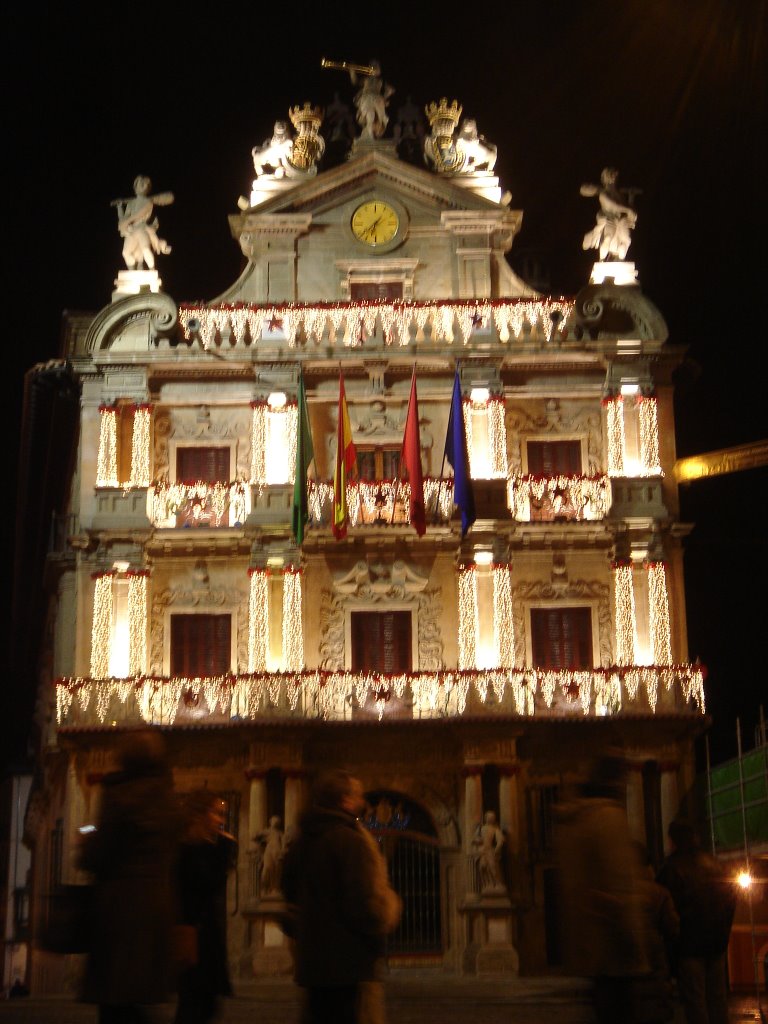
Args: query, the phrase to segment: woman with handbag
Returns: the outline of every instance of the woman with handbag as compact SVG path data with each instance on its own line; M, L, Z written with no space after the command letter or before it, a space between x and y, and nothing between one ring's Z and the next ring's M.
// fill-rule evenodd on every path
M174 1024L205 1024L216 1016L220 996L231 995L226 946L226 886L228 873L234 863L237 843L234 837L223 831L226 809L224 801L210 790L202 789L190 793L186 799L186 830L178 858L177 882L181 919L176 929L177 941L177 960L180 970L178 981L178 1002Z
M149 1006L167 1001L171 986L171 931L173 920L173 877L177 830L177 819L162 735L153 729L142 729L127 733L118 740L118 771L104 777L100 812L95 829L83 835L78 866L94 875L91 936L82 1000L99 1005L99 1024L142 1024L149 1020Z

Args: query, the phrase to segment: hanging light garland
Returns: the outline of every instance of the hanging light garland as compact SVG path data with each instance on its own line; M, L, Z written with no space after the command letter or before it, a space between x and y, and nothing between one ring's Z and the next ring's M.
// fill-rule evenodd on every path
M490 477L494 479L507 477L507 440L505 420L505 403L503 397L491 397L487 403L488 427L488 443L490 459Z
M637 409L639 418L640 452L641 471L644 476L660 475L662 472L660 464L658 421L658 402L655 396L647 396L639 395L637 401Z
M657 665L671 664L671 634L665 562L647 562L645 566L648 576L649 622L653 662Z
M97 459L97 470L96 487L119 487L117 457L117 411L115 406L99 405L100 422L99 445Z
M176 515L186 515L193 524L218 527L243 524L251 509L251 489L241 481L237 480L229 483L216 482L210 483L203 482L170 484L164 481L153 483L147 490L147 515L153 525L163 527L176 526Z
M250 578L249 595L248 672L257 673L266 671L269 636L269 577L266 570L255 568L248 569Z
M299 303L265 306L246 304L222 304L215 306L184 304L179 307L179 319L186 341L198 337L204 349L209 349L232 332L236 345L255 344L267 334L271 338L279 334L294 348L300 331L308 344L317 344L327 338L329 344L360 344L375 334L376 324L380 323L386 344L409 345L412 327L417 342L423 342L428 327L432 342L452 344L457 332L466 346L473 332L493 322L501 343L528 337L550 343L554 328L553 313L560 324L568 320L573 308L573 301L561 298L534 300L522 299L476 300L458 299L435 302L410 301L392 302L379 301Z
M493 611L494 645L498 668L511 668L514 664L514 630L511 591L511 573L509 564L494 564L492 568L493 590Z
M409 503L410 489L408 481L401 481L397 484L393 480L357 481L347 483L346 494L351 526L391 524L400 525L410 523ZM424 496L428 515L436 515L444 522L451 518L453 507L453 478L424 478ZM326 481L308 480L308 502L311 521L315 525L327 524L333 499L333 484Z
M468 711L479 714L487 704L489 714L528 716L548 713L562 716L574 713L598 716L646 707L655 713L660 691L670 692L677 686L682 701L704 714L704 672L700 665L616 666L587 670L499 669L401 673L393 675L313 670L294 672L234 674L203 678L138 676L125 680L80 678L63 678L56 681L57 724L82 727L83 721L72 716L94 714L101 724L108 716L127 723L137 712L145 721L172 725L180 713L195 721L218 714L235 718L252 719L261 714L268 716L327 718L348 717L352 706L362 707L372 698L379 717L386 717L386 707L392 696L405 697L409 691L413 699L413 717L457 717ZM117 698L122 711L114 706Z
M252 413L250 483L260 488L265 485L290 484L294 483L297 437L298 411L296 402L286 402L279 406L260 401L251 403Z
M251 450L250 483L259 486L265 481L265 471L266 433L265 420L266 402L251 402L252 415L251 430Z
M479 630L477 580L476 566L472 563L460 566L458 572L458 610L459 614L458 633L458 664L460 670L472 669L476 668L477 650L477 641Z
M130 487L148 487L151 479L150 454L150 431L152 406L148 404L141 404L134 407L131 453L131 468Z
M625 439L623 399L620 394L612 397L604 399L602 404L606 411L606 425L608 456L608 476L623 476L626 456L626 443Z
M553 515L577 521L586 520L592 521L602 519L608 514L612 503L612 490L609 477L604 473L590 476L580 474L566 475L511 474L507 482L507 506L516 521L531 522L532 514L531 508L533 499L540 504L547 503Z
M282 663L285 671L298 672L304 668L304 661L301 571L301 569L290 567L283 572L282 656Z
M636 616L633 581L633 567L631 561L617 561L612 564L614 581L615 625L616 659L618 665L630 665L636 662L635 652L637 643L636 628Z
M145 570L128 572L128 622L129 644L129 675L134 676L142 674L146 667L147 635L148 589L148 580L149 572Z
M112 642L113 604L113 586L114 570L102 573L97 573L92 576L95 582L91 638L90 674L93 679L103 679L109 676L109 664Z

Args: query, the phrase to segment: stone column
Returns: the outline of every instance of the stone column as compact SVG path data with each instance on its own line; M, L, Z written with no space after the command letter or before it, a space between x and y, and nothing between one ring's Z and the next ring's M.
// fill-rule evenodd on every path
M514 855L519 852L520 833L519 822L519 791L518 778L521 767L517 764L503 764L498 766L500 779L499 786L500 826L504 832L510 850Z
M668 841L667 836L668 826L677 815L679 804L678 777L679 764L675 762L660 762L658 766L660 775L660 796L662 827L662 833L665 853L669 852L667 848Z
M466 853L472 853L472 841L477 827L482 821L483 814L482 801L482 774L483 766L479 764L467 764L462 770L465 779L464 824L465 839L464 846Z
M267 806L266 769L251 767L245 770L245 775L250 783L248 828L248 837L251 842L255 842L260 833L267 827Z
M286 838L295 830L304 804L304 783L306 776L306 770L294 768L284 770L285 787L284 804L284 820L283 824Z
M643 762L632 762L628 764L626 795L627 814L630 836L635 840L646 844L645 814L643 788Z

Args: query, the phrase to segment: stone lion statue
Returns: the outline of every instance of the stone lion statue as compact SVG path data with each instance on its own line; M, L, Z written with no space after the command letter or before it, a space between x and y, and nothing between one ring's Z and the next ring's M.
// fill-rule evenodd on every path
M475 119L466 118L462 122L456 141L457 147L464 155L465 159L462 169L465 173L477 171L493 171L497 157L497 147L486 141L484 137L478 133Z
M272 137L260 147L253 147L252 154L256 176L269 176L277 178L284 177L289 167L293 150L293 143L287 122L283 121L275 121Z

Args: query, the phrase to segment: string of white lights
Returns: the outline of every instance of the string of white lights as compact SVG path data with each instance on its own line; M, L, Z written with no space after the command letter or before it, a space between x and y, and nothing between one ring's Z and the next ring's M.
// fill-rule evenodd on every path
M94 599L91 638L90 674L93 679L102 679L109 676L109 662L112 645L113 603L113 571L95 575Z
M613 563L615 619L616 662L620 665L631 665L636 663L637 632L632 563L627 560Z
M251 568L250 573L249 602L248 665L249 673L262 672L266 670L269 632L269 580L268 573L264 570Z
M148 572L133 572L129 574L128 593L129 658L129 675L133 676L142 674L146 668L148 598Z
M477 582L477 572L474 564L459 566L458 575L458 610L459 614L458 633L458 664L460 670L472 669L476 668L477 658L477 640L479 632Z
M668 596L666 578L666 565L662 562L648 562L646 566L648 578L649 618L651 646L654 665L661 665L670 664L672 660L671 653L671 633Z
M514 666L514 632L511 590L511 573L509 564L496 564L492 566L493 589L493 610L494 646L498 668L510 668Z
M283 574L282 655L283 669L290 672L300 672L304 667L304 657L301 570L289 568Z
M96 486L101 487L119 487L117 456L117 415L115 407L102 405L99 410L100 414L100 427L97 463Z

